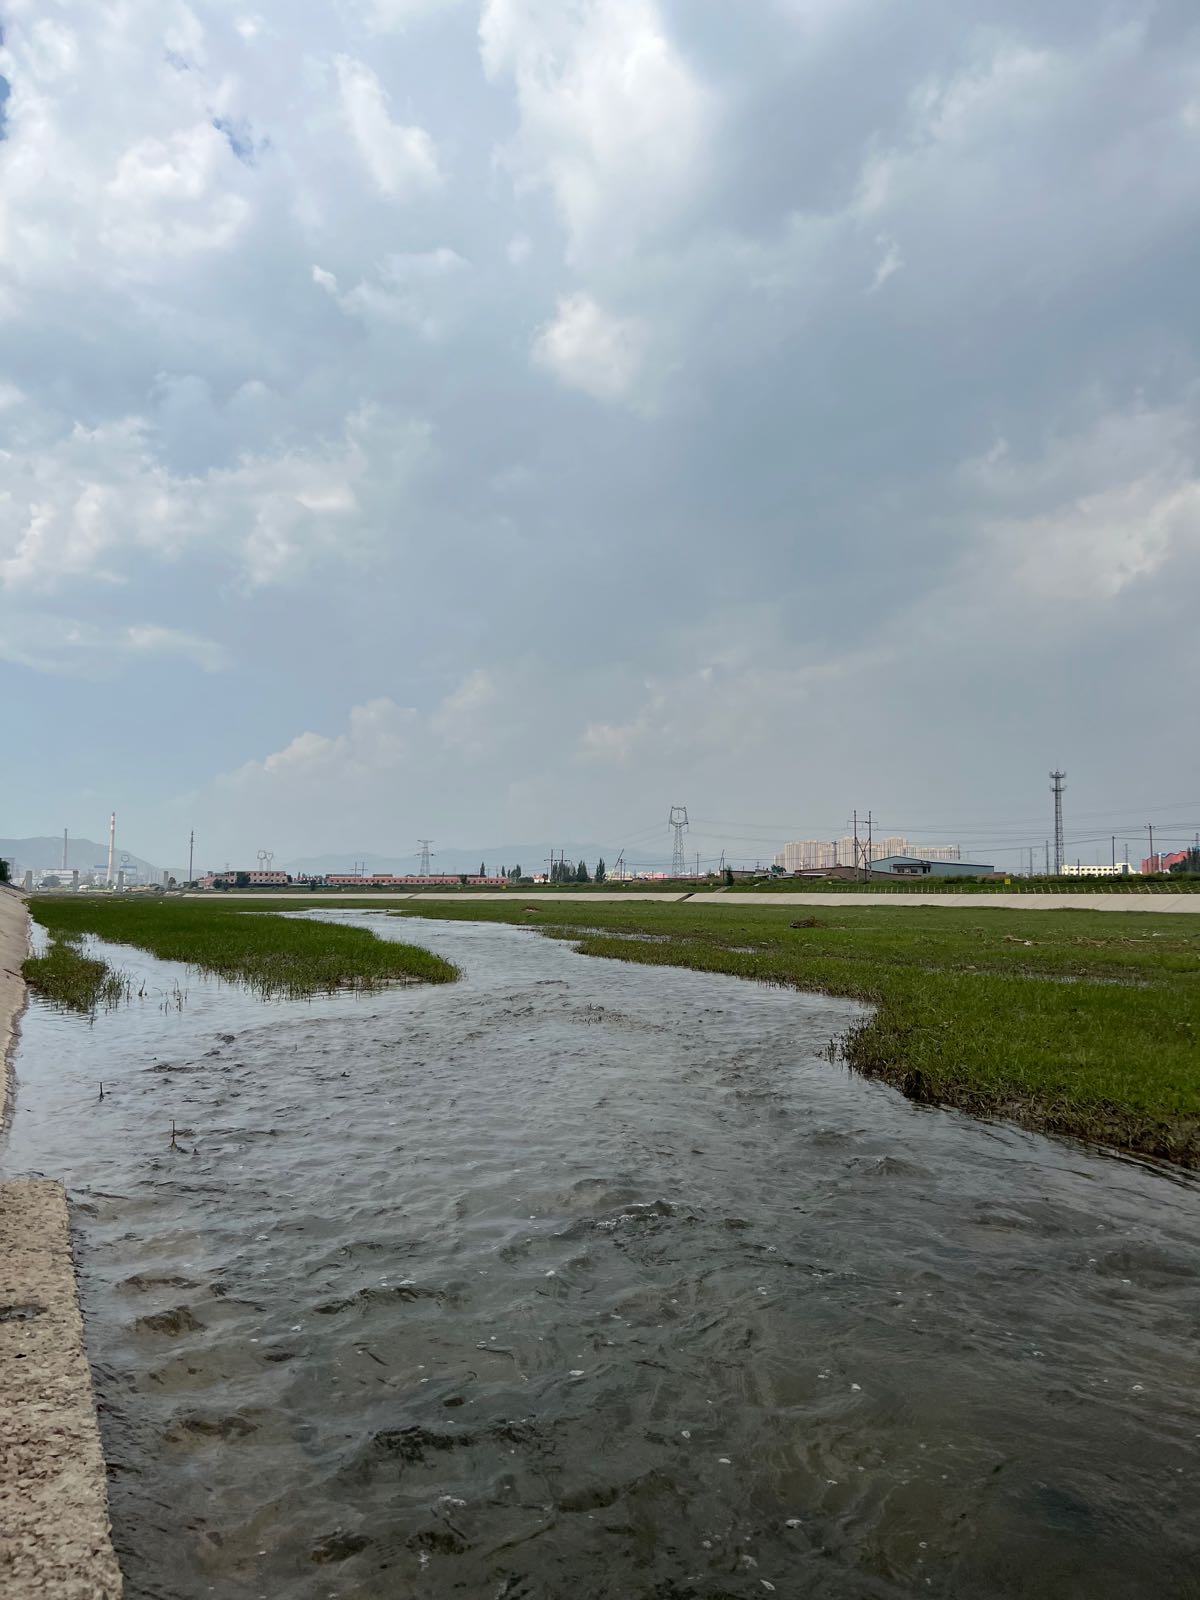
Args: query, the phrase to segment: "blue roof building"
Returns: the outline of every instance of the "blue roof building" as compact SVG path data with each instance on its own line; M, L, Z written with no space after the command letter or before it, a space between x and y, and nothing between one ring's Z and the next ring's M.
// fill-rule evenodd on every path
M996 871L995 865L894 855L881 858L871 862L872 871L896 876L917 878L935 876L939 877L982 876L993 875Z

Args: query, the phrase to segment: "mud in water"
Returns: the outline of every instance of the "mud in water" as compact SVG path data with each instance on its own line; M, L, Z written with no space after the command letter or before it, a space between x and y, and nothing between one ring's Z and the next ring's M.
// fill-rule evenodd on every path
M1099 1600L1200 1595L1200 1188L1194 1180L909 1103L821 1058L859 1008L708 975L595 961L525 930L361 916L383 936L422 941L465 969L461 985L270 1004L126 949L108 953L146 995L92 1023L32 1003L17 1058L17 1105L2 1170L64 1176L75 1206L83 1297L111 1473L112 1509L130 1600L386 1600L464 1595L506 1600L937 1596Z

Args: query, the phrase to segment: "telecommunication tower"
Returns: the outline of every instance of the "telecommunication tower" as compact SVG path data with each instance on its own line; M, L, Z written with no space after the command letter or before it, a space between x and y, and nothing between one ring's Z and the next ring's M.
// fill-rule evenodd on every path
M1065 787L1066 772L1056 770L1050 773L1054 798L1054 870L1056 875L1061 875L1064 863L1064 836L1062 798Z
M430 858L431 854L430 847L434 841L430 839L418 839L421 848L419 876L427 879L431 873Z
M668 826L674 833L672 868L671 874L673 878L682 878L686 872L683 839L683 834L689 825L687 807L673 805L670 809Z

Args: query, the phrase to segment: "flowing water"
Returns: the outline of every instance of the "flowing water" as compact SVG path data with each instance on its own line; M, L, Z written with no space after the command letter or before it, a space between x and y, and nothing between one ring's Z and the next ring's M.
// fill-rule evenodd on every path
M461 985L273 1003L128 950L105 950L145 994L93 1023L32 1004L17 1057L17 1109L2 1165L64 1177L71 1193L118 1545L132 1600L350 1600L467 1595L503 1600L942 1596L1098 1600L1200 1596L1200 1187L1190 1179L910 1103L831 1064L824 1047L860 1014L855 1006L710 975L597 961L520 928L367 918L381 936L417 939L463 966Z

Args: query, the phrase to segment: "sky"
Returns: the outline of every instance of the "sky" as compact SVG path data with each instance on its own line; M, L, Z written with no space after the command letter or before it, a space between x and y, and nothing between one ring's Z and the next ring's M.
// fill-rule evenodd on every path
M1200 828L1196 714L1200 669L1200 11L1182 0L421 0L6 0L0 70L0 262L0 834L105 833L114 807L126 849L179 863L195 827L198 865L333 853L581 839L668 853L668 808L688 805L694 851L752 857L789 838L841 835L855 807L892 832L1007 863L1048 832L1050 768L1066 769L1068 832L1107 860L1107 832L1155 822L1164 843Z

